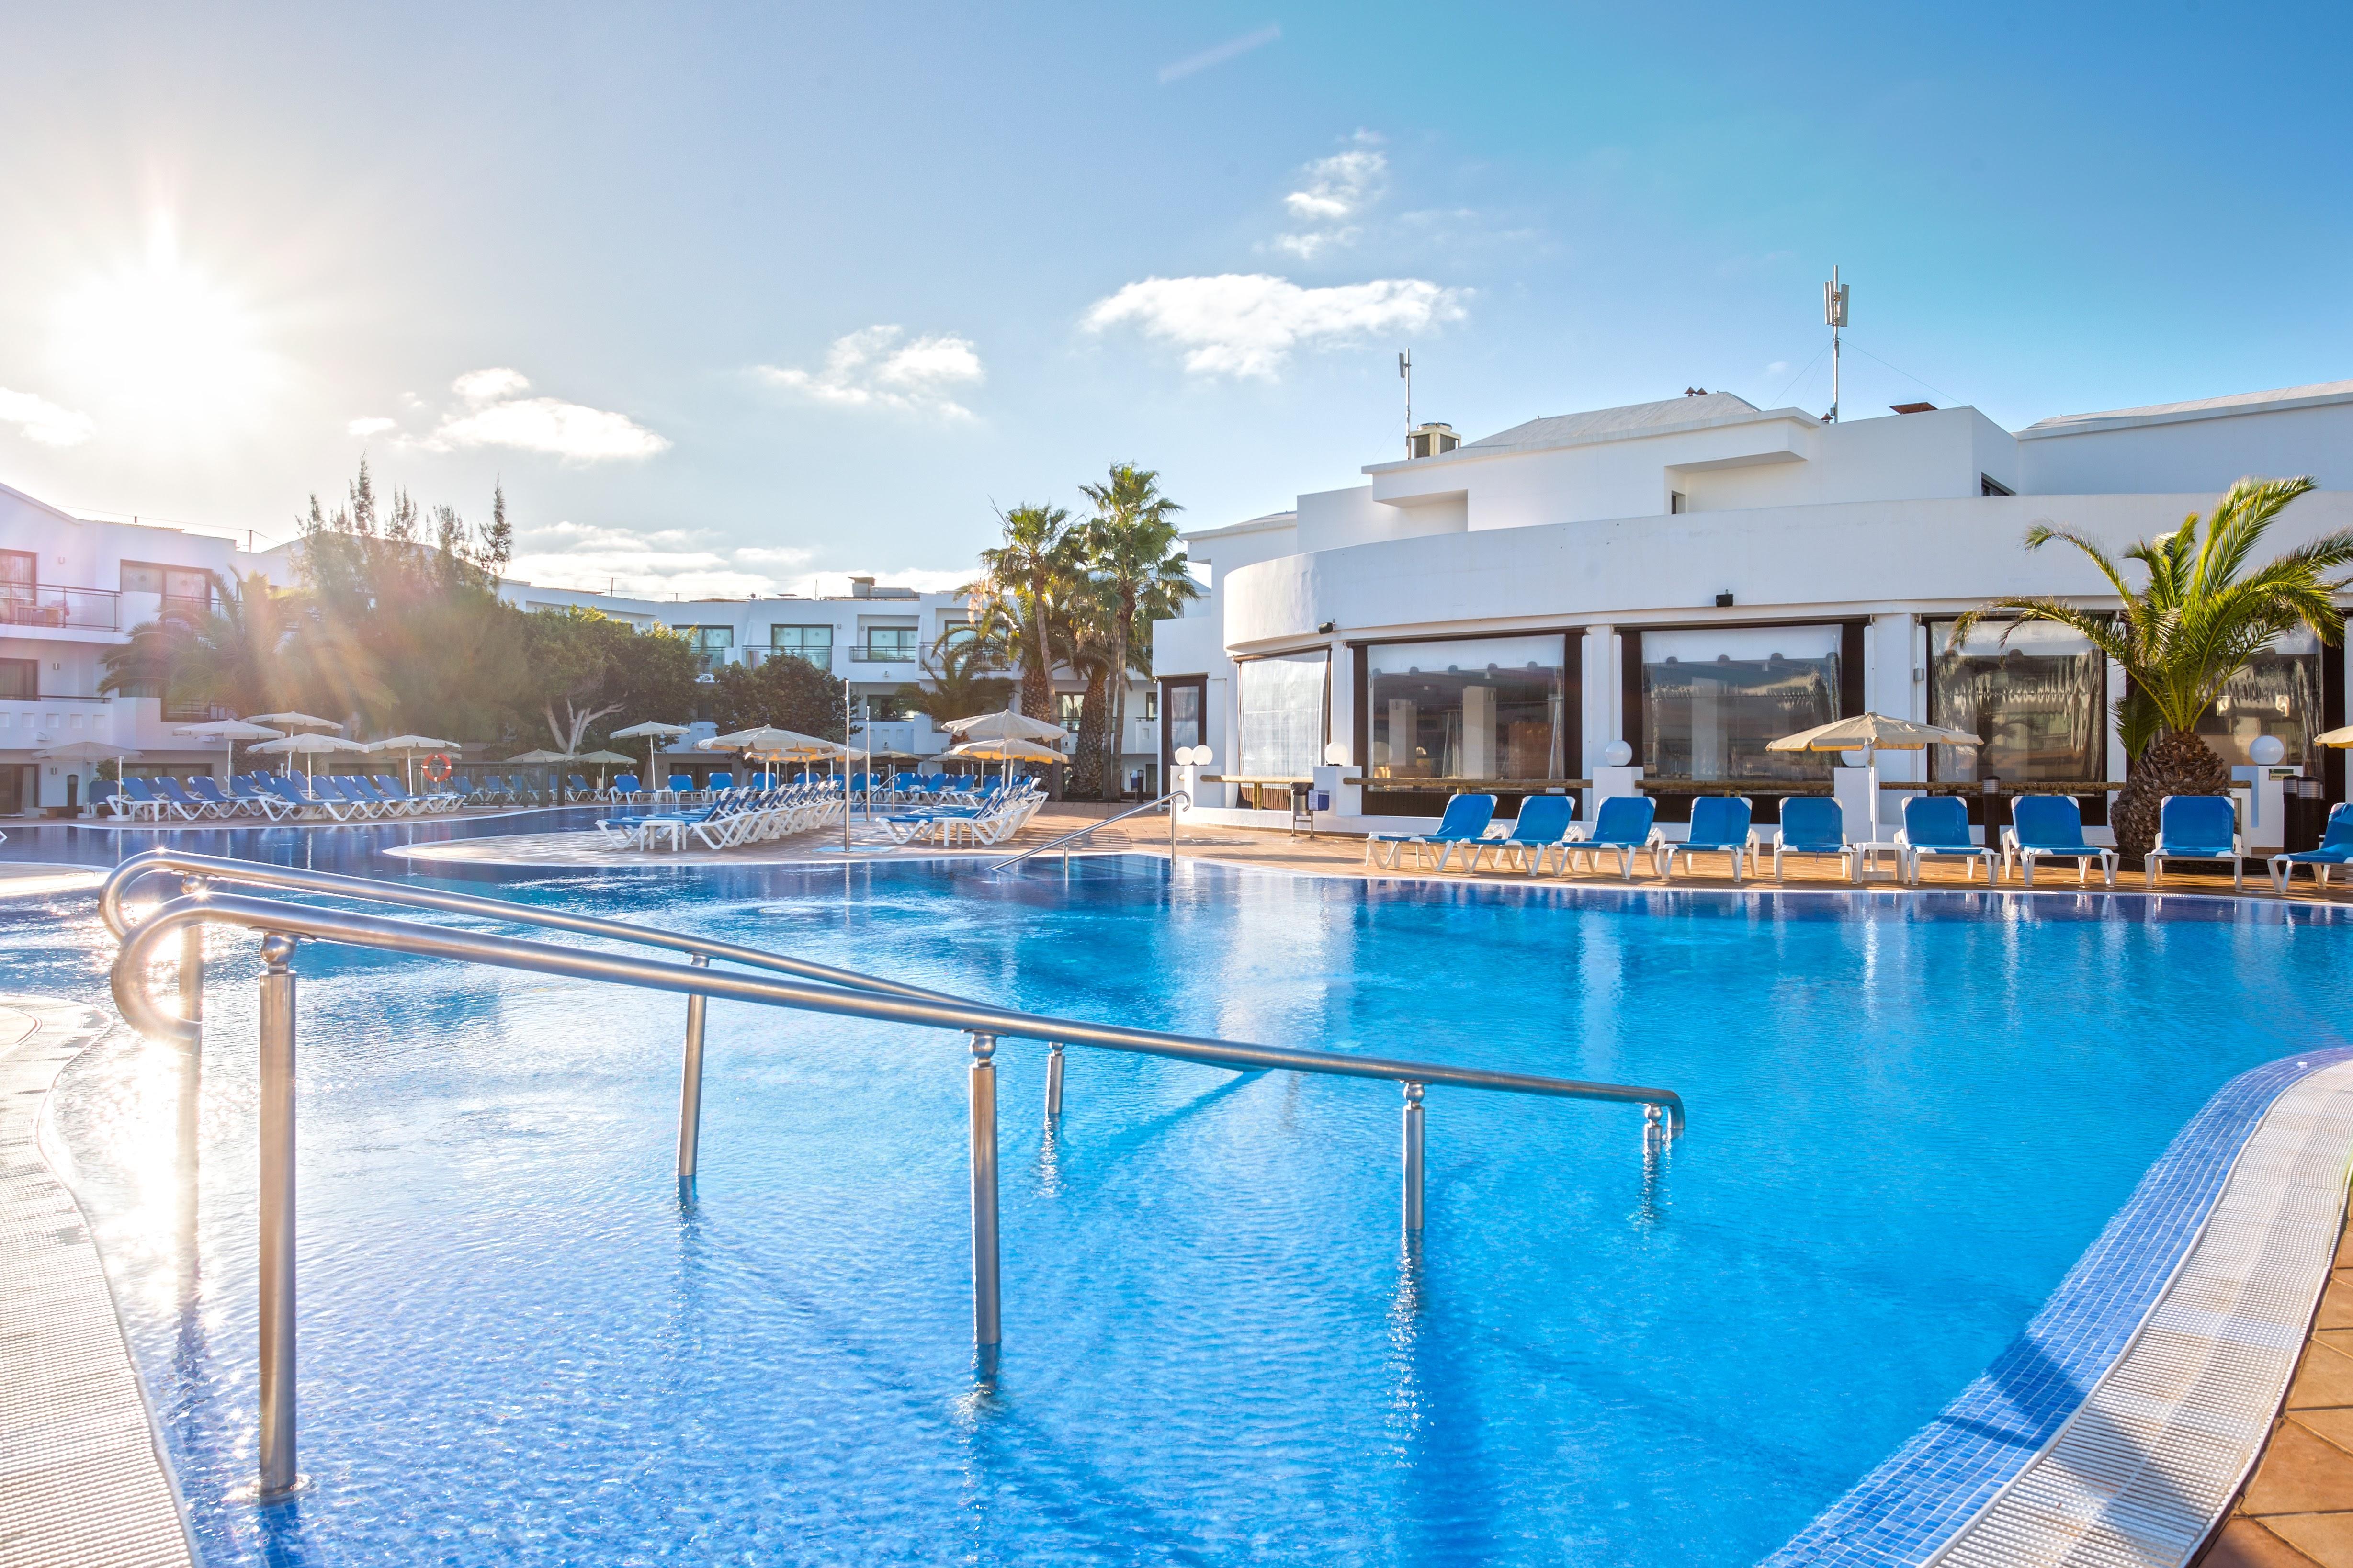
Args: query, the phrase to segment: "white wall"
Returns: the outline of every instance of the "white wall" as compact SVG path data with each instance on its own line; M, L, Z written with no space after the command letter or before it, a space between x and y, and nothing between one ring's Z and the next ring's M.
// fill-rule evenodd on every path
M2274 405L2185 416L2158 416L2163 422L2051 434L2021 433L2019 443L2027 483L2020 489L2043 494L2088 494L2125 489L2220 492L2246 475L2275 478L2311 474L2324 489L2353 488L2353 397L2343 395L2287 406Z

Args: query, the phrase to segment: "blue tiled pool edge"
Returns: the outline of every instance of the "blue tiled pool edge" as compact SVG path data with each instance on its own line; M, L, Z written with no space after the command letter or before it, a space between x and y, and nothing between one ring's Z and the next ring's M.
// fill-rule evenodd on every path
M1891 1568L1925 1563L1953 1540L2054 1437L2124 1352L2195 1241L2247 1141L2282 1093L2314 1072L2353 1059L2353 1047L2336 1047L2287 1058L2247 1070L2225 1084L2179 1132L2016 1340L1920 1431L1762 1563L1759 1568Z

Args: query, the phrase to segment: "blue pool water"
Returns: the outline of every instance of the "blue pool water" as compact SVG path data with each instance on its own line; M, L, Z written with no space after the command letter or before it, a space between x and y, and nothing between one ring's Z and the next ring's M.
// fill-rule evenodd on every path
M1384 886L1118 858L1002 879L922 866L519 876L498 891L772 947L1035 1009L1266 1041L1675 1087L1692 1131L1666 1162L1645 1163L1634 1110L1432 1090L1428 1227L1418 1257L1399 1244L1395 1089L1073 1051L1062 1125L1041 1127L1043 1047L1008 1042L1003 1067L1005 1361L994 1393L971 1379L962 1042L953 1036L714 1004L699 1203L682 1212L671 1181L681 1001L673 997L317 948L301 953L301 1457L315 1490L266 1512L227 1500L254 1467L251 946L218 938L208 1016L199 1206L192 1226L172 1197L173 1070L164 1052L119 1035L70 1068L53 1104L210 1563L1748 1563L1772 1550L1926 1421L2009 1342L2182 1123L2237 1070L2337 1039L2349 992L2344 925L2213 900L1722 896ZM103 936L88 896L0 907L15 990L100 999ZM216 834L195 847L400 875L378 851L420 828ZM111 860L114 837L21 835L7 856Z

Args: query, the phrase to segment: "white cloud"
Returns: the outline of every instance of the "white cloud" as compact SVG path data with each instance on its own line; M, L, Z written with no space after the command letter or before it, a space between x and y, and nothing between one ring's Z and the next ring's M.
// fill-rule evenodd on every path
M1157 72L1159 83L1166 85L1279 40L1282 35L1279 25L1271 24L1250 33L1243 35L1163 68Z
M1082 323L1094 332L1130 323L1147 337L1182 347L1187 369L1196 374L1274 377L1294 348L1328 349L1377 333L1418 333L1464 317L1468 293L1420 279L1384 279L1337 287L1303 288L1282 278L1261 274L1151 279L1130 284L1090 308Z
M716 542L704 531L682 529L635 529L565 521L518 529L517 552L506 572L514 580L533 584L659 599L774 597L808 592L813 575L827 593L846 594L849 574L872 575L881 584L913 587L923 592L953 590L971 580L972 569L938 570L913 569L811 573L814 552L804 547L765 545L729 546Z
M1276 248L1307 260L1326 249L1353 243L1360 232L1353 222L1381 199L1387 191L1388 167L1377 133L1362 130L1355 133L1350 149L1303 165L1299 185L1285 196L1285 205L1293 220L1303 226L1297 231L1278 236L1272 243Z
M649 458L669 449L671 442L625 416L547 397L522 397L531 383L512 368L495 367L468 373L454 379L451 388L469 405L464 411L447 415L430 435L415 443L426 450L444 451L456 447L496 447L549 454L574 462Z
M40 445L61 447L78 445L90 439L96 425L88 415L63 407L36 395L0 388L0 424L14 425L24 437Z
M347 426L347 433L354 437L364 437L384 433L397 428L397 421L387 417L371 416L352 419Z
M984 367L972 341L951 334L934 334L905 341L902 327L880 323L835 340L818 371L761 364L753 373L768 384L789 388L825 403L851 407L878 407L934 414L954 419L972 418L971 413L950 396L952 390L984 381Z

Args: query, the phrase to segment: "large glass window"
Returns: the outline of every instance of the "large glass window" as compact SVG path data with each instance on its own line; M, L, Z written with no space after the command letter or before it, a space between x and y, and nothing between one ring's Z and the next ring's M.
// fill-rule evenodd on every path
M1828 777L1831 754L1769 752L1768 742L1837 719L1842 627L1831 625L1643 632L1641 641L1643 752L1641 763L1652 777L1695 780L1804 780Z
M913 660L916 656L917 628L912 626L899 627L868 627L863 657L870 661Z
M820 668L830 668L834 627L830 626L796 626L774 625L771 628L771 647L775 655L799 658Z
M2018 783L2099 780L2105 778L2107 689L2105 659L2088 641L2065 626L2044 623L1978 622L1964 643L1955 646L1950 621L1928 625L1928 718L1932 723L1976 733L1985 742L1979 748L1933 747L1930 776L1941 782L1974 782L1989 777Z
M733 647L733 628L729 626L687 626L680 628L695 651L702 669L710 673L727 661Z
M1252 659L1239 665L1240 742L1239 773L1245 777L1305 780L1322 760L1327 725L1328 652L1319 650L1312 654Z
M2305 628L2279 637L2234 676L2198 723L2198 733L2231 765L2251 765L2248 748L2259 735L2273 734L2284 742L2284 765L2310 763L2307 742L2320 728L2319 663L2322 652L2316 635Z
M1375 779L1546 780L1562 778L1568 748L1564 637L1557 636L1376 645L1367 648L1369 769Z
M1163 687L1166 697L1165 714L1166 744L1170 751L1198 746L1202 742L1203 688L1197 682L1171 682Z
M38 695L38 660L7 658L0 660L0 700L35 700Z

